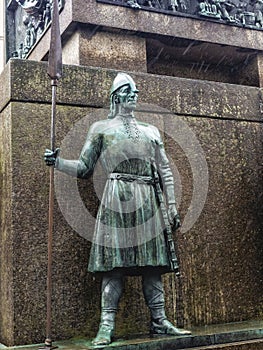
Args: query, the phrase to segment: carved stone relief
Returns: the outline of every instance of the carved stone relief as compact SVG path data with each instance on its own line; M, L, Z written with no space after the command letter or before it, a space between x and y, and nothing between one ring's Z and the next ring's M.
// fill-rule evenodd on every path
M99 2L107 3L122 6L131 7L137 10L145 10L164 13L174 15L191 17L205 20L214 21L226 24L256 29L263 29L263 0L95 0ZM10 25L8 31L14 34L9 34L8 57L26 58L32 48L43 34L51 22L51 17L53 0L9 0L11 5L10 9L13 14L13 19L9 21ZM64 6L65 0L59 0L59 5L61 11Z
M136 9L149 10L160 12L170 13L184 15L182 14L187 14L197 18L207 19L222 22L228 24L240 26L257 29L262 29L263 25L263 0L186 0L96 0L99 2L110 3L122 6L128 6Z
M52 8L53 4L53 0L16 0L17 4L22 8L23 12L22 23L23 21L23 40L18 43L15 51L12 52L12 57L22 58L26 58L29 52L34 45L39 39L42 35L45 30L49 25L51 21ZM65 0L59 0L59 5L60 11L64 6Z

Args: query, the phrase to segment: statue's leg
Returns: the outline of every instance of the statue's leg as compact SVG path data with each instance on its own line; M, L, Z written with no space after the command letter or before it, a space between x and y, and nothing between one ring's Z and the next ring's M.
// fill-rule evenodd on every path
M115 327L115 318L118 306L119 300L122 294L124 281L123 276L120 272L114 271L107 273L103 276L101 290L101 320L98 332L96 338L92 341L93 345L107 345L111 343L111 342Z
M176 336L189 335L192 333L186 330L175 327L172 323L168 321L165 311L165 306L163 286L161 278L161 274L157 271L147 271L143 277L142 281L143 289L144 296L147 304L150 310L151 316L151 320L150 333L153 335L174 335Z

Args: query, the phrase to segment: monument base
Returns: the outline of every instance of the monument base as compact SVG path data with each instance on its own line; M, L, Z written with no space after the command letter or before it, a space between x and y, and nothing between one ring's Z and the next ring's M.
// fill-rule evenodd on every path
M194 328L191 336L175 337L168 337L164 336L151 338L147 335L139 335L131 337L116 339L108 346L93 347L90 340L80 339L74 339L66 341L56 342L55 345L64 350L85 350L83 349L110 348L116 350L157 350L164 349L174 350L185 349L192 350L190 349L203 350L207 349L228 350L259 350L263 349L263 321L252 321L248 322L242 322L209 326ZM38 350L39 345L31 346L23 346L7 348L3 346L3 349L18 350L18 349L29 350Z
M262 163L262 89L253 87L139 73L132 74L140 90L140 101L145 107L136 113L137 119L153 124L163 131L165 143L175 169L180 169L177 182L183 193L180 210L185 221L192 223L193 212L190 205L193 197L200 205L200 198L192 195L192 189L203 189L203 179L192 181L201 170L199 159L204 153L209 171L209 190L204 209L194 226L185 234L179 230L177 239L182 263L184 323L186 328L192 328L197 325L207 325L255 319L262 319L262 221ZM10 61L0 78L0 210L1 214L0 227L0 342L8 346L42 343L45 339L46 307L47 226L49 172L43 161L43 153L49 142L51 84L46 72L46 63L15 59ZM72 229L56 204L55 214L53 274L52 337L54 341L75 337L93 339L100 321L100 280L87 273L90 242ZM106 119L109 112L109 91L116 72L111 69L94 68L81 66L64 66L64 75L58 88L57 145L61 146L64 139L74 131L74 146L81 148L90 125L96 120ZM140 277L128 278L116 321L116 335L120 337L126 334L147 333L150 315L144 301ZM176 320L176 284L173 275L166 274L164 278L167 314L170 320ZM91 183L80 183L89 215L95 215L98 199ZM195 135L203 150L198 159L191 135ZM91 224L83 226L92 238L93 228ZM74 189L65 183L65 191L71 194ZM163 107L165 113L158 113Z

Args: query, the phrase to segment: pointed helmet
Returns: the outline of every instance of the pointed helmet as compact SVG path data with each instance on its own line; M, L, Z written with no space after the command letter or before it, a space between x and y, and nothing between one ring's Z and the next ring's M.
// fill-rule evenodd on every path
M116 115L116 110L117 112L116 106L115 97L118 90L122 87L126 85L128 85L133 92L138 92L134 81L128 74L124 73L120 72L122 73L118 73L113 82L110 93L110 113L108 116L109 119L111 119L115 117Z
M122 73L118 73L113 82L110 93L111 95L115 93L118 89L126 85L129 85L132 91L138 91L135 84L134 80L128 74L124 73L120 72Z

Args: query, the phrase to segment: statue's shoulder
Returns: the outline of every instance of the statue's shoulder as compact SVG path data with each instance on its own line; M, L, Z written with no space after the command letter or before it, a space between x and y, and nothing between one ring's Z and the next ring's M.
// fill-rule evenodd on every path
M91 125L89 129L89 133L99 133L103 132L103 131L109 124L109 119L104 119L106 120L100 120L95 122Z
M160 137L160 133L157 127L151 124L144 122L140 121L138 122L141 127L144 128L145 131L150 133L157 139L161 138Z

